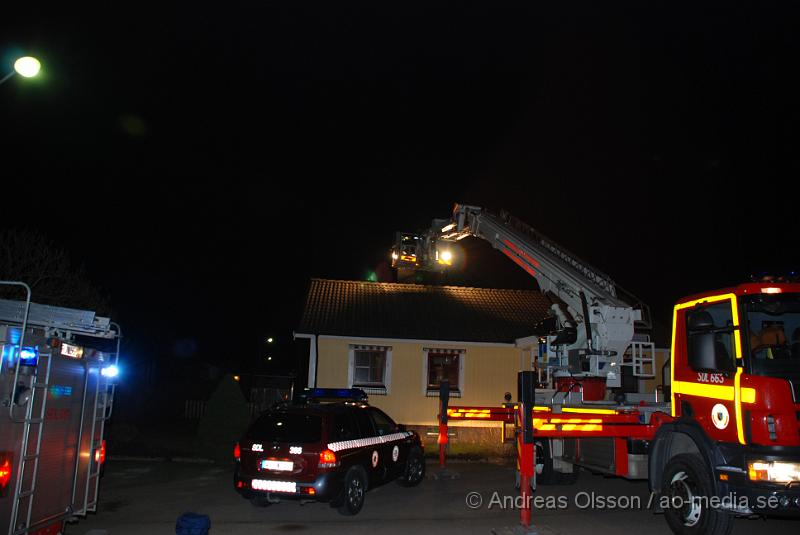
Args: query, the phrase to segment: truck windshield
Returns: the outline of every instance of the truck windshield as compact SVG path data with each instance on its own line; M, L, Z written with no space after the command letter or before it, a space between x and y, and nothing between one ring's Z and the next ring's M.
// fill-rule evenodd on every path
M800 294L764 294L749 298L745 305L748 331L743 332L743 344L749 348L751 374L788 379L792 382L796 401L800 399Z
M261 415L248 431L247 438L264 442L272 442L305 444L319 442L321 437L321 418L316 415L297 413L268 412Z

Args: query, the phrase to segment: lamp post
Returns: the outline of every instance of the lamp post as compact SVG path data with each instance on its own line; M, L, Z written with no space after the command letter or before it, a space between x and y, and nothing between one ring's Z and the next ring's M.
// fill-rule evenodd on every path
M17 59L14 64L14 69L2 78L0 80L0 84L2 84L11 78L14 74L18 74L26 78L31 78L36 76L40 72L41 64L39 60L31 56L25 56Z

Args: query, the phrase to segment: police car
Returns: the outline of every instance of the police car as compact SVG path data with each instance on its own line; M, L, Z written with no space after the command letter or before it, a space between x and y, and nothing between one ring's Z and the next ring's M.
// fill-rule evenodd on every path
M425 477L424 449L419 435L397 424L382 411L367 404L365 393L359 389L318 389L307 389L291 403L280 404L262 413L246 432L234 449L235 463L234 485L237 492L256 506L266 506L284 499L296 499L328 502L345 515L355 515L362 509L366 490L394 479L402 485L411 487L419 484Z

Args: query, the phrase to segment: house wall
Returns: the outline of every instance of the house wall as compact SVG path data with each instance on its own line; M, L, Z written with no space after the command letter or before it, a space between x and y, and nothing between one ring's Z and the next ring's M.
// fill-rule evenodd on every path
M437 452L436 442L438 406L438 397L427 397L426 354L424 348L463 349L463 381L460 398L451 397L450 405L497 406L503 402L505 392L510 392L516 398L517 371L530 368L530 354L510 344L476 344L472 343L407 341L399 340L348 339L319 336L317 352L317 387L347 387L350 345L369 345L388 346L392 348L389 387L386 395L369 394L369 403L383 410L398 422L419 433L425 444L426 452ZM501 442L501 422L450 421L451 442L447 449L452 454L468 456L502 455L510 457L516 454L513 444Z
M331 338L320 336L317 351L317 387L348 387L348 369L350 344L392 346L390 386L387 395L370 395L370 404L380 408L397 421L408 425L437 426L438 398L426 396L426 354L423 348L463 349L463 383L460 398L451 398L451 404L496 406L502 403L505 392L511 392L516 399L517 372L521 369L522 351L512 345L477 345L451 342L443 343Z
M389 387L387 395L369 394L369 403L383 410L395 420L419 432L426 444L426 451L433 452L437 450L436 441L438 405L438 397L426 397L427 379L425 375L427 355L423 348L463 349L463 385L460 399L451 397L450 404L466 406L499 406L504 400L504 393L509 391L516 400L517 371L530 370L531 350L521 349L512 345L369 339L319 336L317 348L316 386L332 388L347 387L351 345L365 345L388 346L392 348ZM501 443L501 423L481 421L451 421L449 425L451 435L450 454L503 455L511 457L516 454L513 444ZM669 355L669 351L657 349L655 357L656 378L639 380L641 391L650 392L661 383L661 367Z

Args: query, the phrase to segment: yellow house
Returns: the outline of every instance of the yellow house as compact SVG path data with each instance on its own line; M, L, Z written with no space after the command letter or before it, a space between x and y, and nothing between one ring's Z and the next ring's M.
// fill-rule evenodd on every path
M370 404L379 407L396 420L418 430L423 437L433 435L437 422L439 381L447 377L451 386L451 404L494 406L502 404L506 391L516 398L517 371L531 369L531 350L517 347L516 340L532 335L535 324L547 316L551 301L545 294L536 291L312 279L302 319L294 337L309 339L308 385L320 387L358 387L368 392ZM490 422L453 422L455 437L454 444L499 443L500 427ZM463 429L476 426L484 429Z

